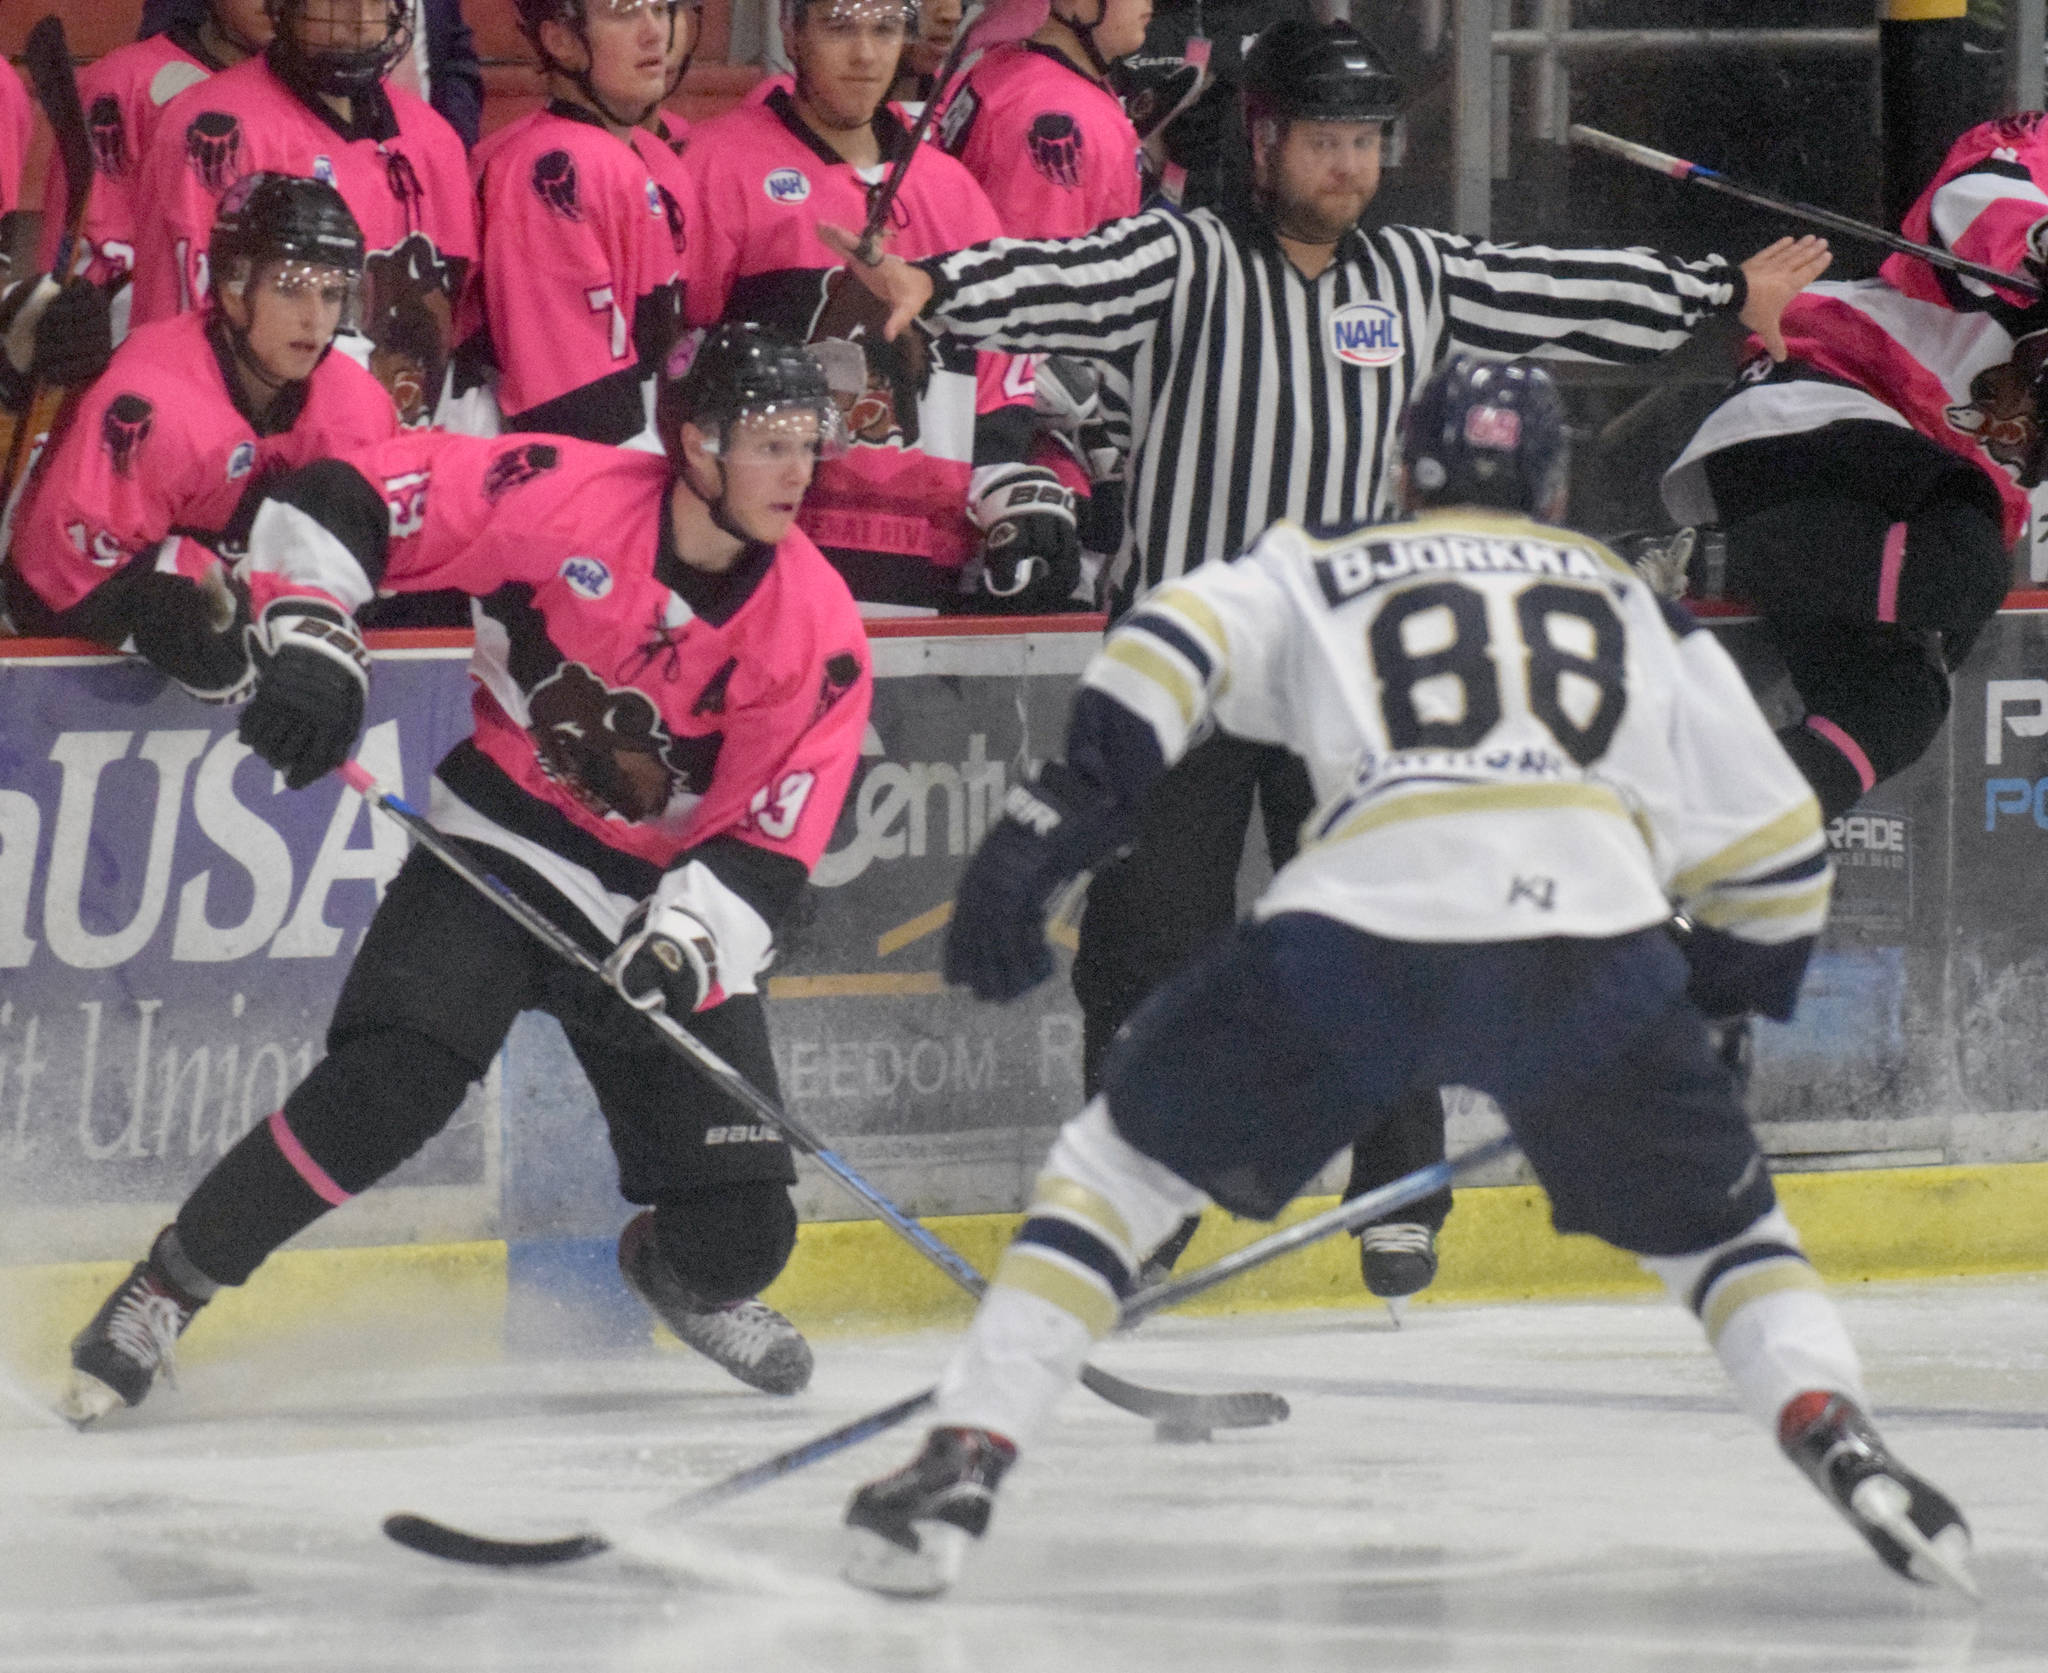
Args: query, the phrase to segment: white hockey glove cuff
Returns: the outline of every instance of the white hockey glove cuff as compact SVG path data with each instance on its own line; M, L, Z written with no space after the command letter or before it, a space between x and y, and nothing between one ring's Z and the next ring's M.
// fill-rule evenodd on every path
M756 992L756 978L772 959L773 931L751 904L723 882L700 860L690 860L670 871L627 920L619 942L603 966L606 980L629 1003L642 1010L663 1009L676 1018L710 1008L735 995Z

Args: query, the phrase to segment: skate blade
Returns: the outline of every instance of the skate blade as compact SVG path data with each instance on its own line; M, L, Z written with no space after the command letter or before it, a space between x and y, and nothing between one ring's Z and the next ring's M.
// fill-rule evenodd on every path
M85 1372L74 1370L70 1383L57 1406L58 1415L75 1427L84 1429L125 1405L121 1395L105 1382Z
M1857 1486L1849 1498L1852 1511L1900 1545L1908 1555L1907 1575L1922 1584L1947 1587L1978 1604L1983 1597L1966 1564L1972 1548L1968 1532L1959 1522L1948 1525L1930 1540L1907 1514L1911 1499L1908 1489L1888 1476L1873 1476Z
M1406 1298L1383 1298L1385 1307L1396 1330L1402 1329L1408 1304Z
M847 1582L884 1595L906 1598L929 1598L941 1595L953 1585L962 1570L971 1536L950 1524L929 1522L916 1525L921 1549L911 1553L869 1528L850 1527L848 1550L842 1573Z

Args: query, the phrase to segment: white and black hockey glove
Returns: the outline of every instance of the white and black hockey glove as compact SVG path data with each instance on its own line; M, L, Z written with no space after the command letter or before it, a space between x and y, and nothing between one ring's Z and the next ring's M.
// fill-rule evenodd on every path
M633 1008L647 1012L662 1011L679 1020L726 997L720 983L717 939L705 921L675 898L680 874L672 874L629 916L621 938L602 966L604 978Z
M1070 880L1102 858L1116 843L1114 814L1101 795L1064 764L1049 761L1034 783L1013 785L1004 799L1002 817L992 825L962 877L945 951L944 972L947 981L968 987L979 999L1004 1002L1028 991L1052 974L1053 956L1045 938L1046 920L1056 895Z
M289 788L300 790L347 761L363 722L369 678L369 656L353 619L334 606L307 599L284 599L271 604L246 633L255 669L255 690L241 716L240 741L284 775Z
M1080 579L1080 550L1073 494L1049 468L1019 464L979 467L973 477L967 514L984 535L981 548L963 569L962 586L970 612L1020 614L1054 612L1074 608L1072 596Z

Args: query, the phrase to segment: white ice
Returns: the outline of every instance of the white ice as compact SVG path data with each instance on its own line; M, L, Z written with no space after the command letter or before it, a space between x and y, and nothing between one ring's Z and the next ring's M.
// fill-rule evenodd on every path
M825 1338L812 1390L787 1402L745 1392L687 1354L496 1365L382 1364L375 1340L204 1365L91 1435L47 1430L0 1402L0 1669L412 1673L724 1669L803 1673L1317 1673L1327 1670L1842 1670L2048 1667L2048 1279L1855 1288L1842 1295L1881 1421L1899 1454L1955 1495L1975 1526L1981 1610L1894 1579L1733 1407L1690 1319L1667 1306L1639 1303L1415 1308L1399 1333L1375 1310L1156 1322L1101 1355L1120 1374L1187 1389L1274 1388L1294 1402L1290 1423L1187 1447L1156 1444L1148 1427L1077 1391L1056 1434L1010 1477L991 1535L958 1592L937 1604L888 1603L837 1580L838 1515L852 1486L907 1456L915 1427L875 1440L685 1524L657 1519L665 1500L930 1382L950 1337ZM623 1550L559 1570L499 1573L434 1562L383 1540L379 1520L400 1507L515 1538L598 1527Z

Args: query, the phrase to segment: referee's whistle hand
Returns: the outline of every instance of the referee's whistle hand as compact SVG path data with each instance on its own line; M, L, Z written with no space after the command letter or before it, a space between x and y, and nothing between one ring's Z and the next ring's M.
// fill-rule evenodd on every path
M1741 264L1746 283L1746 298L1739 317L1743 323L1760 336L1773 359L1781 362L1788 356L1781 329L1783 310L1802 289L1820 277L1832 260L1826 239L1810 235L1798 238L1782 237Z
M935 289L929 274L896 256L883 252L871 262L860 257L858 235L831 223L820 223L816 232L826 246L847 261L850 271L892 310L884 327L884 339L893 341L928 305Z

